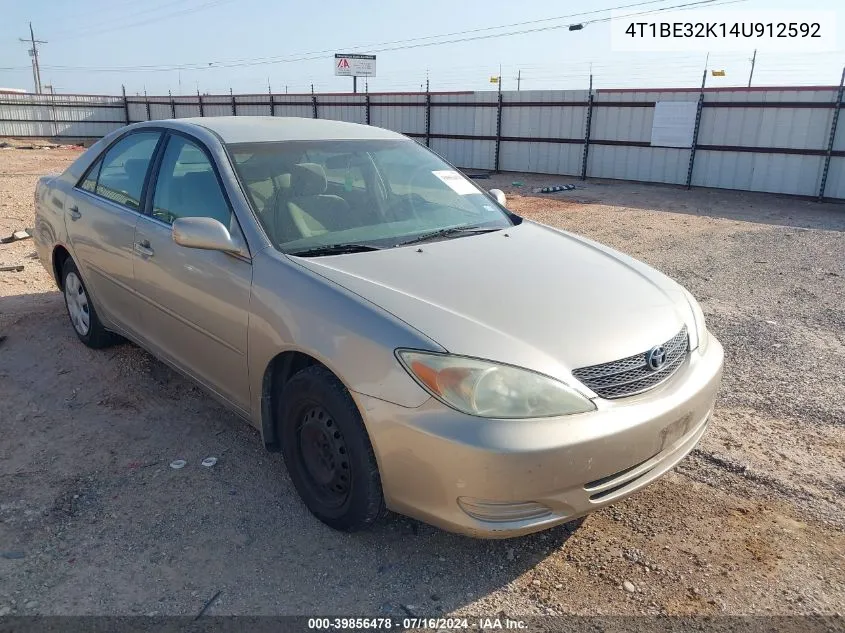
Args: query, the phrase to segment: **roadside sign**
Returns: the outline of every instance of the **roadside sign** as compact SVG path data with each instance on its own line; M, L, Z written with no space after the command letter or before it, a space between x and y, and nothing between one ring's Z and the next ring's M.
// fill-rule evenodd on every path
M334 55L335 76L372 77L376 76L376 55L348 54L339 53Z

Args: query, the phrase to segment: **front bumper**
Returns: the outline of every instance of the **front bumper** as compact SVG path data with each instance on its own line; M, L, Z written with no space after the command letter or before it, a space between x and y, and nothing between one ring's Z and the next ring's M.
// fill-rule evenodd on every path
M615 400L596 400L598 411L565 417L522 420L489 420L459 413L432 399L417 409L406 408L357 393L353 394L363 416L378 460L386 503L390 509L448 530L478 537L495 538L518 536L566 522L623 498L663 475L693 449L705 431L721 379L724 349L712 334L706 353L692 352L669 381L641 395Z

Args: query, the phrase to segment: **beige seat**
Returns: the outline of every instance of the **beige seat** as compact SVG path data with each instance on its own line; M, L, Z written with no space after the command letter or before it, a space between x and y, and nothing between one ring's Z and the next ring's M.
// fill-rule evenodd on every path
M325 194L327 183L325 172L321 165L314 163L300 163L292 166L290 174L283 175L284 183L267 203L259 214L266 229L275 243L280 244L322 234L334 230L349 228L350 208L347 202L339 196Z
M291 175L291 196L287 201L287 208L294 225L302 237L310 237L343 228L348 222L350 211L348 203L339 196L326 194L327 180L323 167L315 163L301 163L294 166Z

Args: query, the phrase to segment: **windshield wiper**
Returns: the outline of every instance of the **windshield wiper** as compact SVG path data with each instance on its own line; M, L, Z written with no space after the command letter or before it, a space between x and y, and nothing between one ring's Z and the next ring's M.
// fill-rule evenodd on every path
M350 243L352 244L335 244L315 247L298 251L289 252L286 254L300 257L323 256L341 254L366 252L380 250L382 248L370 245Z
M486 233L501 230L501 227L496 228L472 226L459 226L440 229L423 234L409 240L395 244L396 247L401 246L419 243L443 237L447 237L453 235L465 235Z

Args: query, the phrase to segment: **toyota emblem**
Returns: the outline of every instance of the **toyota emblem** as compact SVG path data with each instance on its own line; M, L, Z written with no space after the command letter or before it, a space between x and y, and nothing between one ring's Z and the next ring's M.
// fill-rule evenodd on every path
M666 352L663 346L654 346L646 355L647 366L654 371L658 370L666 363Z

